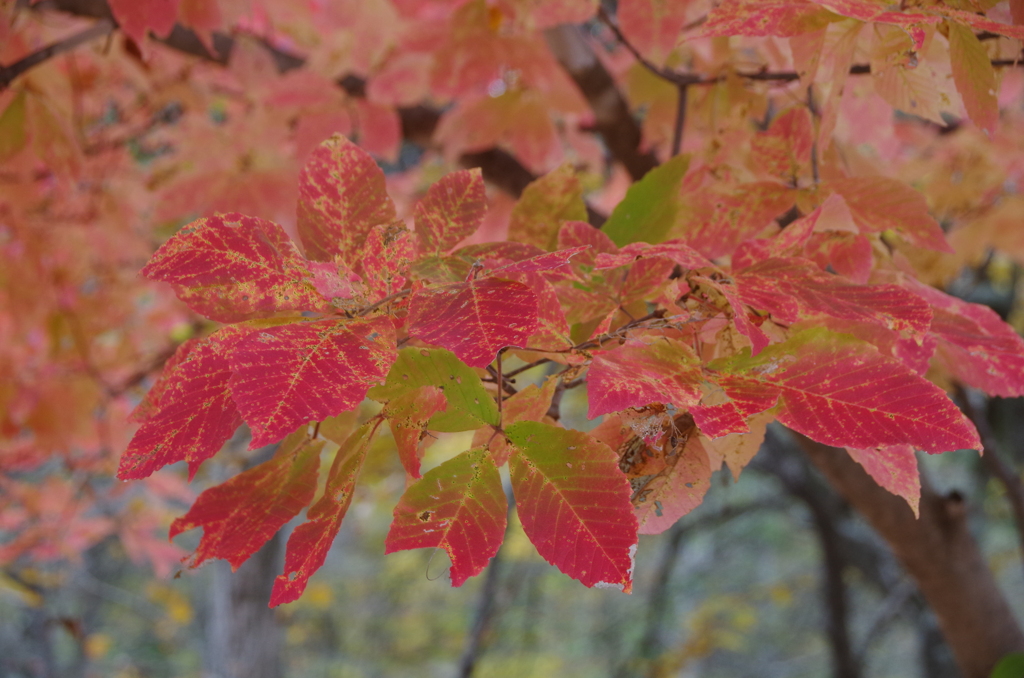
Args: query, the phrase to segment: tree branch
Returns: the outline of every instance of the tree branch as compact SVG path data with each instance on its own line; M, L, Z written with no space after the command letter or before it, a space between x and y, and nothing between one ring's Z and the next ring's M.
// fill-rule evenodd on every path
M938 618L939 624L965 678L987 678L996 662L1008 653L1024 651L1024 635L968 527L965 502L958 493L940 495L923 482L919 520L915 518L905 501L883 489L846 453L794 434L800 446L811 461L848 502L859 511L892 548L897 558L913 578Z
M62 53L70 51L85 43L110 34L116 27L112 21L105 19L101 19L88 28L30 54L7 66L0 68L0 91L5 89L20 75L52 58Z
M586 98L595 117L595 129L600 133L611 156L623 165L635 182L660 163L652 152L640 152L641 129L610 73L605 68L577 26L561 25L545 31L545 39L552 53Z

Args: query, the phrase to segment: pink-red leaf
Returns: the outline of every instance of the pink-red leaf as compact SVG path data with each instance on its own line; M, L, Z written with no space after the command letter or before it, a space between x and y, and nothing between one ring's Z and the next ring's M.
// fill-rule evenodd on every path
M281 311L320 310L326 307L325 300L314 285L314 276L296 247L279 225L262 219L230 213L200 219L187 226L158 249L142 272L148 278L170 283L179 298L197 312L219 322L235 322L261 316L265 317Z
M284 572L275 579L270 600L270 607L294 601L301 596L306 587L309 577L321 567L351 503L356 482L374 434L381 423L379 419L364 425L352 433L340 447L329 472L324 494L307 512L306 521L294 530L287 543Z
M418 548L443 548L451 559L450 579L453 587L461 586L469 577L477 575L497 552L502 542L506 526L507 502L497 468L486 449L475 449L458 455L426 473L422 478L407 489L394 510L394 519L386 540L386 553Z
M863 448L907 444L932 453L964 448L981 449L981 443L973 426L938 387L918 375L899 361L880 354L874 346L847 335L836 334L819 328L800 332L781 344L772 345L755 358L740 358L729 365L729 383L764 393L767 397L777 393L780 400L779 421L816 441L833 446ZM721 384L730 392L723 379Z
M744 36L776 36L785 37L798 35L824 28L830 21L828 12L806 0L728 0L715 7L709 14L707 20L695 35L704 37L746 35Z
M382 300L402 290L406 282L413 249L412 234L399 222L383 226L377 226L373 228L367 238L361 257L360 265L365 277L367 300L372 303Z
M935 312L930 332L939 339L939 354L945 367L963 384L982 390L991 395L1010 397L1024 395L1024 340L990 308L961 300L916 282L911 288L933 306Z
M802 316L824 315L839 319L877 325L896 332L923 333L930 327L932 314L930 308L920 298L897 285L856 285L839 276L826 273L807 260L794 258L770 258L735 274L734 279L739 298L754 308L770 312L783 322L792 323Z
M563 429L538 422L519 422L506 428L507 437L516 449L510 460L511 479L519 516L525 532L543 558L587 586L612 587L630 592L637 539L637 520L630 502L631 487L619 468L617 455L607 446L582 432Z
M211 558L220 558L228 561L235 570L261 547L286 523L311 501L315 493L320 451L324 441L311 441L298 435L281 446L272 459L233 477L229 480L202 493L186 515L173 521L170 530L170 538L197 527L203 527L204 533L199 545L189 562L189 567L196 567Z
M389 317L379 317L371 320L326 320L288 324L252 333L239 342L231 356L231 393L253 434L252 449L277 441L303 423L333 416L357 406L364 398L369 387L383 380L397 357L395 331Z
M142 46L148 32L151 31L159 37L166 37L172 29L177 19L179 0L109 0L110 9L122 30L138 44Z
M484 183L480 169L459 171L449 174L431 186L427 193L417 204L415 210L416 233L425 253L432 254L448 251L462 240L476 232L483 221L487 207Z
M948 253L953 252L940 226L928 212L927 204L923 195L903 182L884 176L847 178L832 182L832 188L844 198L855 223L862 232L873 233L895 229L911 242L922 247Z
M703 379L700 360L689 346L677 340L661 335L628 339L624 345L596 357L591 364L587 378L589 403L588 418L592 419L603 414L641 407L654 403L671 404L681 410L697 404L702 396L701 386Z
M566 266L574 256L588 249L587 244L575 247L568 248L542 254L488 271L492 275L502 275L511 273L549 271Z
M203 340L182 345L168 369L154 388L158 392L152 401L153 409L132 439L120 462L117 476L123 480L144 478L168 464L184 460L188 462L190 478L194 476L200 464L215 454L241 424L242 419L229 391L230 368L229 359L232 349L245 334L245 328L228 327Z
M538 325L538 300L532 290L522 283L498 278L488 277L482 279L442 286L423 288L414 294L410 302L408 325L409 334L429 343L449 349L470 367L484 367L494 360L498 350L507 346L523 346Z
M916 516L919 515L919 507L921 488L917 461L913 447L909 445L894 445L867 449L846 448L848 452L881 487L906 500Z
M299 177L298 231L310 259L327 261L339 254L347 264L354 266L360 258L363 243L373 226L390 223L396 219L396 209L387 194L384 175L371 156L342 136L336 135L318 146L311 154Z

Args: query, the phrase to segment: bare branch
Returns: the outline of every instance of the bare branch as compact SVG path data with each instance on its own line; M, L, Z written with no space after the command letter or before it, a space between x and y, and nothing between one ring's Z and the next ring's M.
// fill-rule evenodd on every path
M101 19L88 28L30 54L7 66L0 68L0 91L6 89L19 76L32 68L41 64L53 57L76 48L97 38L109 35L115 28L114 22L106 19Z

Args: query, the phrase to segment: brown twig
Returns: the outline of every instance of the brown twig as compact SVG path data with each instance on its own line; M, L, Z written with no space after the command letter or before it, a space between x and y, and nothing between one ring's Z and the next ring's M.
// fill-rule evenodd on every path
M101 19L89 27L60 41L53 43L30 54L7 66L0 68L0 91L6 89L17 77L31 69L58 55L72 50L94 39L108 35L116 28L112 21Z

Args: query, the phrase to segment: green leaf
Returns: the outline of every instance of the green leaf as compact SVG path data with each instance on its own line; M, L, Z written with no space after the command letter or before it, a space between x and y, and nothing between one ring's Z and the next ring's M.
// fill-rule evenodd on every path
M586 206L583 200L581 184L571 165L566 163L531 183L524 190L522 196L514 207L510 216L508 240L534 245L545 250L555 249L557 243L557 235L562 223L566 221L585 221L587 217Z
M385 384L370 390L367 396L380 402L391 401L415 389L425 386L434 386L443 390L448 403L447 410L435 414L429 421L427 428L434 431L451 432L474 430L488 424L497 425L499 420L496 404L484 387L476 373L448 350L410 347L399 350L399 356L388 375Z
M0 161L6 161L20 151L27 144L26 119L26 93L23 91L17 94L0 116Z
M1024 675L1024 653L1017 652L1008 654L1002 658L990 674L990 678L1019 678Z
M638 241L657 243L665 239L673 225L678 208L678 194L681 181L689 166L689 155L679 155L651 171L639 181L632 185L624 198L615 208L602 229L619 247Z

